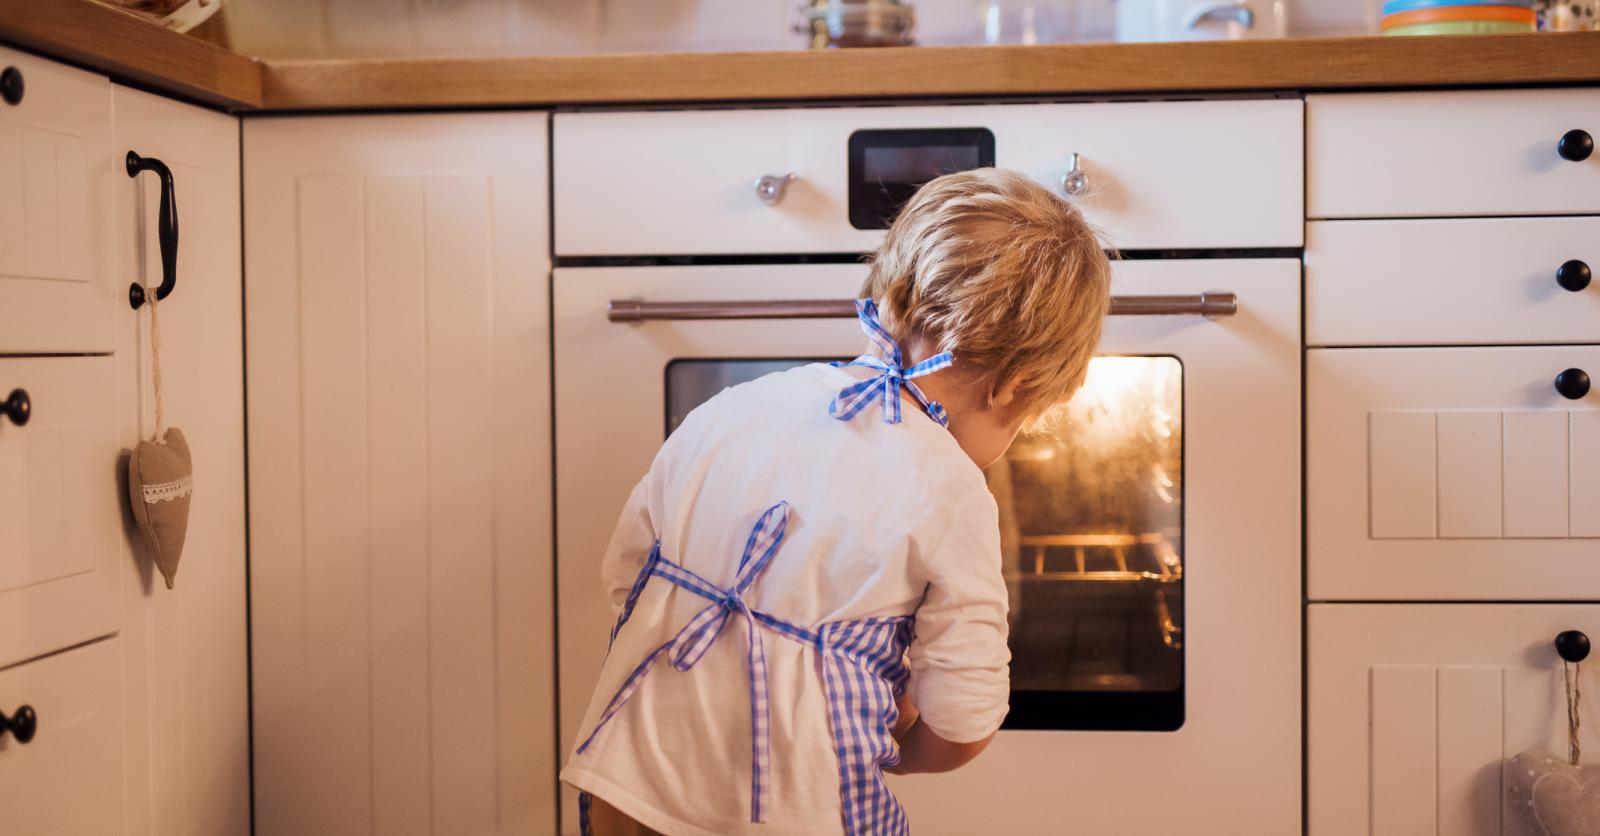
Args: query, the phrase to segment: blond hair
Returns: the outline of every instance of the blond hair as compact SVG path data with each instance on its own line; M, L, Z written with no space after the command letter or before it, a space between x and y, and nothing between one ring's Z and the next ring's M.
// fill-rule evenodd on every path
M942 176L924 185L903 208L877 252L861 294L877 300L882 324L902 346L916 336L954 353L957 368L976 374L986 387L987 406L995 407L998 391L1010 381L1018 382L1012 412L1032 421L1071 396L1082 383L1109 305L1109 262L1098 236L1075 207L1018 172L986 168Z

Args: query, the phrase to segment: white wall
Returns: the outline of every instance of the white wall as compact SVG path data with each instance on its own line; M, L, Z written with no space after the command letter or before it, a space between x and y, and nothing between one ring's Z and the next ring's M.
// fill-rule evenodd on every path
M225 15L232 46L243 53L275 58L334 56L423 55L562 54L597 52L772 50L803 48L807 40L789 30L789 14L800 0L228 0ZM1039 42L1112 40L1115 0L1035 0ZM918 42L929 45L981 43L984 37L979 11L990 0L912 0L918 16ZM1289 0L1291 32L1298 35L1358 34L1368 30L1379 0ZM999 0L1006 9L1006 40L1015 40L1013 20L1022 0Z

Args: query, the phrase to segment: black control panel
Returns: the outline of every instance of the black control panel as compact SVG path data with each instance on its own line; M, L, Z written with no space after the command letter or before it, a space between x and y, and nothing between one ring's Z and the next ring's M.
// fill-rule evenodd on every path
M849 209L850 222L856 229L886 229L900 210L921 185L939 176L954 172L995 166L995 140L992 132L985 128L912 129L858 130L850 136L848 149Z

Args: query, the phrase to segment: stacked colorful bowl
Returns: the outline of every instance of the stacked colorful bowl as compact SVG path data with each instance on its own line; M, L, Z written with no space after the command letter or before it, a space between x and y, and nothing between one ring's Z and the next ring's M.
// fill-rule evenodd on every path
M1383 7L1382 30L1384 35L1434 35L1503 33L1536 31L1536 17L1532 0L1388 0Z

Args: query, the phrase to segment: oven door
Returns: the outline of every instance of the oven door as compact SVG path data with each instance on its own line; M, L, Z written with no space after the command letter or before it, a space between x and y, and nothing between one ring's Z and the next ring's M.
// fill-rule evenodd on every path
M1204 832L1203 810L1216 811L1217 832L1288 832L1298 827L1300 779L1299 262L1288 260L1125 261L1115 266L1116 313L1111 319L1085 388L1040 431L1024 435L987 474L1001 511L1005 571L1012 597L1013 711L991 751L955 775L895 779L919 833L1054 832L1070 823L1073 832ZM860 264L827 265L564 268L555 273L558 625L563 753L569 750L603 658L610 620L596 566L626 494L681 416L721 388L796 363L852 357L865 343L847 305L867 271ZM1192 312L1230 310L1214 291L1237 293L1237 313L1207 317ZM576 825L569 805L565 831Z

